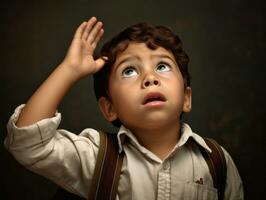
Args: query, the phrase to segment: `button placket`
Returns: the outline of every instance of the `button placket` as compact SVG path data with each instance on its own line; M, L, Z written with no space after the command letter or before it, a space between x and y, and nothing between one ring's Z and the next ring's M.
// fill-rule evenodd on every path
M157 199L160 200L166 200L170 199L171 193L170 185L171 185L170 168L170 161L165 161L162 165L160 172L159 170L158 179L158 188Z

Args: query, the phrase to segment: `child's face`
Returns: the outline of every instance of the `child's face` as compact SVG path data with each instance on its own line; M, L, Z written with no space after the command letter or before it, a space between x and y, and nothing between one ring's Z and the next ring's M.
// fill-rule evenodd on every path
M149 49L144 43L130 43L126 49L121 53L117 57L110 75L109 86L110 101L104 97L99 100L101 110L107 119L107 120L112 121L117 118L127 127L132 129L143 128L154 128L161 126L169 125L169 123L178 123L182 112L189 112L191 108L191 89L188 87L184 88L184 80L175 60L174 55L169 51L161 47L154 50Z

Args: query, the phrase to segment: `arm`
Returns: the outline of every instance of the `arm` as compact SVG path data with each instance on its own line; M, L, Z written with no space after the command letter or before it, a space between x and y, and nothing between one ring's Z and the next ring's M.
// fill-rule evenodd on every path
M98 71L104 65L105 61L102 57L94 61L93 54L95 49L97 45L103 34L103 25L101 22L97 22L97 18L93 17L88 21L82 23L77 29L66 56L62 63L58 66L41 86L37 90L28 101L25 106L20 115L16 124L18 128L19 127L26 126L34 123L40 120L51 117L53 116L56 110L62 99L76 82L82 78L92 74Z
M8 150L16 159L20 163L32 171L48 178L67 190L82 196L86 197L90 186L96 158L98 151L99 139L98 132L92 129L87 129L82 132L80 136L64 130L57 129L61 119L61 113L54 113L62 99L74 84L80 79L96 72L103 66L105 61L101 58L94 61L93 53L97 45L103 34L102 22L97 22L96 18L92 18L87 22L82 23L77 29L67 54L63 61L33 95L28 101L26 105L18 107L10 119L7 126L8 134L5 140L5 146Z
M226 160L227 166L227 178L225 187L224 200L243 200L244 198L244 194L242 181L236 166L233 160L227 151L223 148L221 149L223 149Z

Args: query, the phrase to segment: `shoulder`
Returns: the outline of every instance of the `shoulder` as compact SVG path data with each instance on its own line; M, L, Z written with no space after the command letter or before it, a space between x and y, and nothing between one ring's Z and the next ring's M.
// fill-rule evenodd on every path
M224 147L221 147L224 153L226 161L227 171L226 185L225 189L225 193L224 198L227 199L244 199L243 184L240 175L236 166L231 156L228 152Z
M226 179L225 188L224 199L230 199L228 200L239 199L244 199L243 188L243 186L242 181L237 168L231 156L228 151L215 140L211 139L215 143L216 147L211 147L207 141L206 143L206 138L202 137L199 135L193 132L192 131L188 124L183 124L184 133L185 133L193 138L194 142L192 143L197 146L201 149L204 149L210 153L213 151L213 148L219 148L219 151L222 151L225 160L226 166Z
M215 140L211 139L211 141L214 141L215 145L214 147L211 147L211 145L208 145L212 150L217 152L221 154L221 152L223 153L225 161L222 161L226 163L225 173L226 171L225 178L225 186L224 199L231 199L229 200L238 199L242 199L244 198L243 191L243 186L242 181L236 166L232 158L226 149L217 143ZM217 159L217 157L222 157L218 155L217 154L213 160L215 164L215 159ZM215 149L219 148L219 150L217 151ZM218 170L220 167L221 166L218 166ZM208 141L208 140L205 139L205 141ZM209 144L208 142L206 143Z
M89 139L94 145L99 146L100 142L100 131L92 128L87 128L83 130L78 136L78 137L83 138L83 137Z

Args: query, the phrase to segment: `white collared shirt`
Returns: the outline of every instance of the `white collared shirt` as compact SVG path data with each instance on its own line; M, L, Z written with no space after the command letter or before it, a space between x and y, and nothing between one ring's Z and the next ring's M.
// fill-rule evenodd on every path
M201 137L193 132L187 124L183 123L181 130L181 135L180 139L174 148L166 158L162 160L143 146L141 146L131 131L122 126L117 135L120 151L124 151L125 155L123 163L118 187L117 200L169 200L167 199L213 200L217 199L217 191L213 186L213 182L208 167L197 146L193 143L189 143L187 139L192 138L197 143L209 151L211 151ZM78 135L72 133L66 130L57 129L60 123L61 117L61 113L56 113L54 117L42 120L29 126L17 128L15 124L24 105L20 105L15 111L8 123L8 134L5 140L5 146L22 165L39 174L48 178L67 190L80 196L87 198L94 171L99 145L99 133L93 129L85 129ZM242 182L234 163L229 154L223 148L227 164L227 179L224 199L229 200L234 200L243 199L243 191Z

